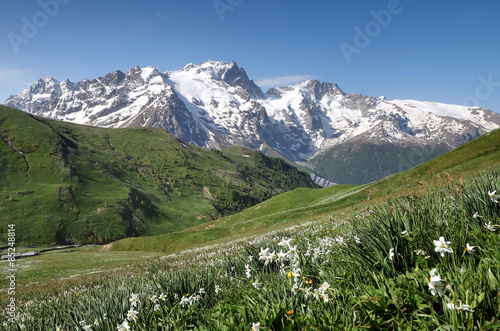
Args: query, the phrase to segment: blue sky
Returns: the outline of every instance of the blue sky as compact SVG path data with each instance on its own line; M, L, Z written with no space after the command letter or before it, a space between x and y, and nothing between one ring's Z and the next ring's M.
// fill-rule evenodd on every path
M65 77L73 81L96 78L114 70L128 71L132 66L156 66L160 71L180 69L190 62L199 63L209 60L236 61L263 90L275 85L279 86L310 78L336 83L347 93L359 93L372 96L384 95L389 99L410 99L482 106L500 112L500 1L358 0L333 1L273 0L150 0L143 1L44 0L2 1L0 7L0 102L24 89L41 77L50 76L62 81Z

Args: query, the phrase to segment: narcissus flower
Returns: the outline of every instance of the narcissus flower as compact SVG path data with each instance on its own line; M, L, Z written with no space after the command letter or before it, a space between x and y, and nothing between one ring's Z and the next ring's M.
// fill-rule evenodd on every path
M433 240L434 243L436 247L435 246L435 250L436 252L441 254L441 257L444 257L444 253L453 253L453 251L451 247L449 246L451 242L445 240L443 236L442 236L438 239L440 240Z
M459 312L463 311L474 312L474 310L472 310L470 305L466 305L456 306L456 305L452 303L448 303L447 305L448 309L453 310L458 310Z
M130 329L130 327L127 320L125 320L122 324L117 326L117 331L129 331Z
M393 260L394 254L394 248L391 248L389 251L389 259L392 260Z
M137 311L132 308L127 312L127 319L130 320L137 321L138 315L138 311Z
M487 229L493 232L497 230L493 227L497 225L492 225L490 221L489 223L484 223L484 224L486 228Z
M260 323L252 323L252 325L251 330L256 331L260 331Z
M466 251L471 254L473 253L476 246L470 246L468 242L466 245Z
M282 240L279 244L278 242L278 246L290 247L291 245L290 243L292 239L290 238L288 239L282 238Z
M131 307L136 307L138 302L139 303L141 302L138 299L138 294L131 293L131 298L129 300L131 303Z
M496 194L496 190L492 192L489 191L488 194L489 195L492 202L497 203L498 203L498 200L496 195L494 194Z
M260 288L262 285L263 284L258 282L258 277L252 284L256 289L260 289Z
M441 282L441 277L437 273L435 268L430 271L430 276L428 285L429 289L434 296L438 294L441 296L443 295L443 290L444 286Z

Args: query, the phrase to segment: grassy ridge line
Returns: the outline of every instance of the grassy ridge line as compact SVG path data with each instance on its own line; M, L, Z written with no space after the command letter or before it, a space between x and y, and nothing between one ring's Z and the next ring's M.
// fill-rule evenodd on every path
M250 208L240 213L233 215L179 232L160 236L137 238L129 238L114 242L111 250L131 250L154 251L172 253L196 247L232 241L278 229L289 227L298 223L320 217L327 217L340 209L351 206L366 199L363 188L351 185L340 185L317 190L299 188L268 200L256 206ZM288 209L295 201L299 207ZM329 202L324 203L325 199Z
M113 243L113 250L134 250L159 251L170 253L193 247L241 238L246 236L264 233L272 228L289 226L316 217L323 217L345 208L360 209L378 201L383 200L392 195L399 195L406 191L416 190L425 181L431 184L439 182L439 177L447 173L453 176L460 176L474 173L489 168L494 169L500 167L500 129L484 135L445 154L406 171L396 174L372 183L360 186L350 185L338 185L327 188L314 190L301 188L279 195L244 211L207 224L202 227L195 227L186 231L159 237L130 238ZM370 198L374 200L366 201Z
M397 192L402 189L410 189L416 185L420 181L431 181L435 179L435 175L446 172L452 176L457 176L468 175L477 171L500 166L500 130L496 130L485 134L440 156L426 162L403 172L397 173L380 180L376 182L375 188L380 192L387 194Z

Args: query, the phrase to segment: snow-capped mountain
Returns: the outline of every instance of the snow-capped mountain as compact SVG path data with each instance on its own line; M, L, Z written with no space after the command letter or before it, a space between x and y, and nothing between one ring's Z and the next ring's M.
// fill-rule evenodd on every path
M199 65L189 64L180 70L161 73L152 67L134 67L126 73L115 71L100 78L73 83L66 79L60 83L52 78L43 78L16 96L10 97L4 104L39 116L82 124L109 127L153 126L161 128L186 141L205 147L222 148L234 145L242 145L266 152L273 150L302 165L328 167L336 162L334 150L344 158L350 153L338 153L340 146L360 145L381 146L397 146L398 150L434 149L437 145L440 154L500 126L500 115L480 107L469 107L411 100L388 100L383 97L373 97L345 93L335 84L309 80L292 86L276 87L264 93L235 62L208 61ZM337 183L354 182L346 174L341 178L326 171L318 171L329 179ZM436 155L430 154L406 164L407 168ZM376 178L401 169L385 169ZM381 161L373 159L380 167Z

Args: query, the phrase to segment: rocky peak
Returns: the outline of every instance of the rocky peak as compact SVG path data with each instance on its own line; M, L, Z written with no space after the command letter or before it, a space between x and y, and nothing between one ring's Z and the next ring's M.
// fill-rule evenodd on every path
M303 83L304 88L311 94L314 95L316 100L320 100L326 95L333 97L339 94L343 96L346 94L339 88L337 84L324 82L320 82L317 80L310 80Z
M122 71L118 70L116 70L104 76L103 83L107 85L117 85L123 83L124 80L126 76L125 75Z
M48 97L51 97L56 96L61 94L61 90L59 82L53 78L49 77L45 77L40 79L34 84L29 88L29 94L33 95L37 94L40 95L44 95Z

